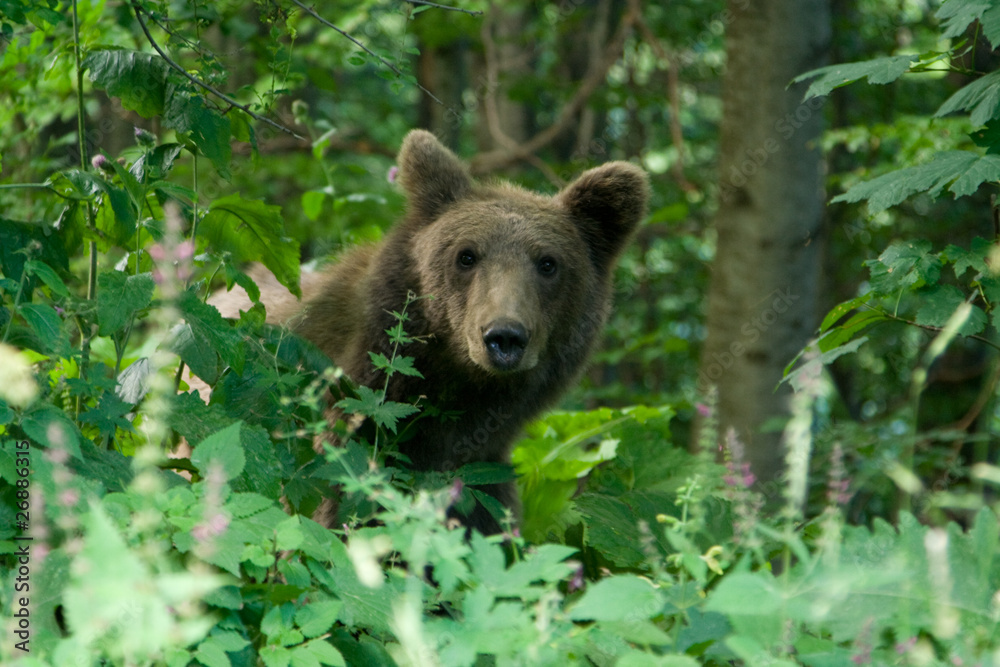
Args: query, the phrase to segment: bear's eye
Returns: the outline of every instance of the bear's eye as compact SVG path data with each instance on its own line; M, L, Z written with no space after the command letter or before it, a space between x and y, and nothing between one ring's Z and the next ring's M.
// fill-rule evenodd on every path
M539 260L537 267L540 274L544 276L553 276L555 273L557 268L557 264L554 258L547 256Z
M466 249L461 251L458 255L457 262L460 268L468 269L474 266L477 258L471 250Z

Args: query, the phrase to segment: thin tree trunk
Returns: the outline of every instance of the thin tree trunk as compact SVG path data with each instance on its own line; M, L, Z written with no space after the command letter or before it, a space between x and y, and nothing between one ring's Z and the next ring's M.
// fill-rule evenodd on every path
M717 249L708 297L707 335L699 374L701 388L718 387L718 415L722 429L734 427L746 446L746 457L760 482L776 479L781 469L780 430L761 431L766 421L787 416L787 386L776 389L785 365L803 348L817 324L816 308L823 213L822 162L817 143L821 128L822 100L803 103L800 87L786 88L793 76L822 65L831 39L828 0L728 0L726 32L728 65L724 80L720 157L721 204L715 222Z

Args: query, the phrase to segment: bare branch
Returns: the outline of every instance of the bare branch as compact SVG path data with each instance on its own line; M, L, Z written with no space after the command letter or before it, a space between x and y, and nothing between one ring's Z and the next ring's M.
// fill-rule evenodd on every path
M571 99L563 106L557 118L552 124L521 144L503 147L474 156L470 161L472 171L479 174L491 172L520 160L529 160L534 153L551 142L570 125L577 113L606 78L608 72L621 56L626 37L638 18L633 7L629 7L625 12L614 36L605 49L599 66L593 68L581 81L578 88ZM494 91L488 90L487 97Z
M483 15L483 12L479 10L470 10L429 2L422 0L404 0L411 4L427 6L445 10L455 11L465 13L474 16L478 16Z
M324 25L334 30L346 38L365 52L378 60L384 66L401 78L405 78L402 72L384 58L373 51L361 42L345 31L321 16L314 10L304 4L299 0L290 0L308 14ZM415 85L437 103L443 106L447 106L429 90L415 81Z
M143 11L137 3L133 2L132 7L137 20L149 43L171 68L178 72L194 84L224 101L232 107L240 109L253 118L269 125L302 141L306 141L306 139L283 125L258 114L250 109L247 105L243 105L219 90L195 77L168 56L153 38L142 16Z

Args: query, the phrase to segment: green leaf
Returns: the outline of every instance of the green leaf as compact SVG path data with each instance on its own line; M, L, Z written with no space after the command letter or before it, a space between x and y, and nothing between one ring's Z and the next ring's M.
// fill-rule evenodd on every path
M280 282L296 296L301 297L299 285L299 247L297 242L282 235L284 226L279 206L269 206L258 200L244 200L238 195L230 195L214 201L199 228L199 235L204 236L216 252L230 252L236 263L262 262Z
M972 241L970 250L951 244L944 250L944 258L953 263L956 278L960 278L970 268L979 273L988 273L988 267L986 261L988 256L994 245L989 241L980 237L976 237Z
M321 664L333 667L347 667L347 664L342 654L334 646L323 639L316 639L305 644L297 650L305 650L312 654Z
M200 378L210 385L214 385L217 380L220 369L219 364L219 356L204 337L196 336L190 324L186 322L176 326L170 331L170 335L163 345L169 350L177 354L195 376Z
M89 78L99 87L106 89L108 95L120 98L124 108L134 111L147 119L163 113L168 66L162 58L157 55L134 51L105 49L90 52L83 61L83 67L89 70Z
M1000 106L1000 71L994 71L961 88L949 97L939 108L935 113L935 117L942 117L957 111L971 111L970 119L974 127L979 127L984 125L995 117Z
M569 617L576 621L624 621L649 619L659 614L663 609L665 600L662 593L647 580L633 575L618 575L605 578L589 587L584 595L569 611Z
M210 638L201 643L193 656L202 664L208 667L232 667L231 662L228 657L225 650Z
M870 283L873 291L880 295L887 296L892 295L901 289L936 283L940 277L941 261L931 250L931 243L922 239L894 242L879 256L878 260L865 262L871 271Z
M63 411L50 404L42 404L37 409L33 409L24 415L21 422L21 427L29 438L45 447L63 449L70 453L73 457L82 460L83 456L79 445L79 433L75 425Z
M62 320L53 307L47 304L23 303L18 306L18 313L24 318L28 325L38 338L42 352L57 353L65 349L68 345L68 341L62 331Z
M879 58L861 62L832 65L809 71L793 79L793 84L815 78L805 95L805 99L826 95L835 89L864 78L871 84L886 84L896 80L909 70L911 63L920 59L915 55L900 55Z
M395 432L398 421L419 411L414 405L384 400L384 390L373 390L365 386L358 386L358 398L344 398L337 402L335 406L353 414L360 414L372 418L379 426Z
M858 307L866 303L872 298L873 294L871 292L842 303L830 310L823 320L819 328L819 333L823 333L848 313Z
M867 328L875 324L889 320L888 316L877 310L862 310L851 317L842 325L836 327L819 339L818 345L821 352L828 352L850 341Z
M246 355L243 337L234 329L229 321L225 320L214 306L204 303L192 288L181 293L177 304L197 344L207 345L218 353L226 364L233 368L238 374L242 374ZM186 349L181 344L180 351Z
M214 463L219 465L227 481L234 479L240 475L245 465L245 458L240 437L241 422L237 422L208 437L195 447L191 455L191 461L198 469L202 477L206 476L210 466Z
M24 269L31 275L36 276L44 282L53 293L66 297L70 296L70 292L63 281L53 269L48 264L34 260L29 260L25 262Z
M832 199L830 203L868 201L868 213L874 214L900 203L915 193L928 192L933 196L939 195L942 189L951 184L949 189L956 197L973 193L983 181L1000 179L1000 156L988 154L983 156L967 151L947 151L936 154L930 162L917 166L897 170L851 187L848 191Z
M248 517L275 506L275 504L273 500L257 493L247 492L232 494L226 503L225 507L226 511L230 513L232 517L236 519Z
M295 613L295 621L305 637L315 638L329 631L337 619L343 604L340 600L330 600L312 602L303 606Z
M954 313L965 301L965 296L957 287L950 285L935 285L920 292L921 300L921 306L916 315L915 322L920 326L943 327L949 321ZM969 316L958 331L959 335L968 336L978 334L985 328L987 321L987 316L980 308L973 306Z
M187 135L200 152L210 160L220 176L227 180L231 177L229 165L232 156L231 149L232 126L230 120L214 109L207 107L203 98L171 85L163 115L165 125Z
M369 355L375 367L386 372L390 375L396 373L423 378L422 374L413 366L414 360L412 357L400 356L390 360L381 353L369 352Z
M823 352L818 356L801 365L793 371L789 370L797 360L802 359L802 354L785 368L785 375L780 382L789 382L796 392L804 389L804 385L819 372L819 365L828 365L843 355L854 353L868 340L867 336L841 344Z
M114 392L106 392L101 395L97 405L87 410L79 416L79 422L88 423L97 427L102 437L114 439L119 429L128 432L135 432L131 421L124 416L133 411L134 405L125 402Z
M301 200L303 212L310 221L316 221L319 217L322 211L322 206L327 194L322 190L309 190L302 194Z
M993 3L979 0L951 0L942 4L935 14L936 18L942 22L942 37L946 39L962 36L970 24L979 21L987 38L995 48L1000 47L1000 8Z
M155 284L151 274L128 275L118 271L108 271L98 275L97 312L100 335L110 335L121 330L132 321L138 312L148 307L152 300Z

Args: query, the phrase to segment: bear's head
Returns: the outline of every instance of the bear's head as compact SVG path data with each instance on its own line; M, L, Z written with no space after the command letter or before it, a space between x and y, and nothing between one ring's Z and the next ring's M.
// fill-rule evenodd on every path
M419 276L421 293L435 297L423 305L433 334L446 340L453 357L492 375L526 372L554 355L549 346L565 345L585 327L592 338L598 325L603 323L610 291L611 274L617 259L644 214L649 194L646 172L626 162L611 162L585 172L554 197L542 196L506 183L483 185L473 182L465 165L429 132L417 130L407 135L399 155L399 176L408 197L408 216L404 224L409 236L411 259Z

